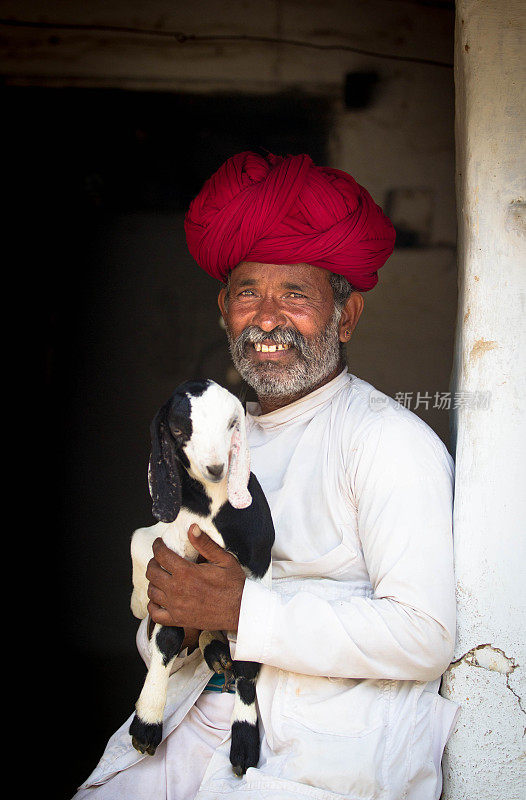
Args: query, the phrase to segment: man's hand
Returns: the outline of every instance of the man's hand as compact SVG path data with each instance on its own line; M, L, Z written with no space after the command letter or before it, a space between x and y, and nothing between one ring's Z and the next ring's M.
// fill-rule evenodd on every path
M245 575L236 558L213 542L208 536L200 531L197 525L192 525L188 533L189 541L206 561L202 563L193 563L181 557L168 548L160 538L153 542L154 557L149 562L146 573L149 582L148 595L150 599L147 609L154 622L169 626L179 626L188 629L237 631Z

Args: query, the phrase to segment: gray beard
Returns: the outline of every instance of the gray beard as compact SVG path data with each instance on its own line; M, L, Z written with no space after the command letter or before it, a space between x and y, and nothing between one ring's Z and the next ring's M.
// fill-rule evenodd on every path
M265 332L255 325L247 328L235 340L227 328L227 334L231 355L236 368L243 378L255 391L258 397L289 397L305 394L319 385L341 364L341 354L338 327L341 311L335 309L332 317L324 330L312 339L308 339L293 329L275 327L271 332ZM284 365L271 360L255 363L244 354L252 344L269 340L276 344L289 344L295 349L295 357L291 364Z

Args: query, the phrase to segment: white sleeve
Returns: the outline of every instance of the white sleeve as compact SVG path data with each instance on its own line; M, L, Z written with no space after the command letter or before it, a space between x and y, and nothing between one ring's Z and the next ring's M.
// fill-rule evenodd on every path
M372 598L351 596L338 602L323 599L304 590L287 599L247 578L243 594L235 654L235 659L254 661L305 674L335 677L431 681L442 674L451 660L455 635L455 601L452 544L452 507L453 471L451 458L436 436L420 422L392 412L359 446L348 476L350 494L357 507L358 529L365 561L374 593Z

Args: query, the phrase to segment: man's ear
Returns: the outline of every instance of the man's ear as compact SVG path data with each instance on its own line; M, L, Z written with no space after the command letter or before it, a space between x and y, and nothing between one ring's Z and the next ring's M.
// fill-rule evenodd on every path
M353 291L348 297L342 310L339 325L339 338L341 342L347 342L350 338L358 322L364 307L364 300L362 294L357 291Z
M219 293L218 298L218 305L222 316L225 320L226 308L226 287L222 287Z

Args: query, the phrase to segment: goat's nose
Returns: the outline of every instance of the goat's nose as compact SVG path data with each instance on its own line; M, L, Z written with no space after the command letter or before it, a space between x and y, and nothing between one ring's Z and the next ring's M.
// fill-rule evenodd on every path
M207 466L207 470L210 475L214 478L219 478L223 475L224 465L222 464L211 465Z

